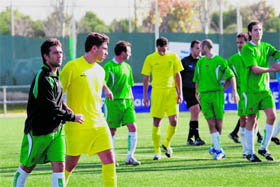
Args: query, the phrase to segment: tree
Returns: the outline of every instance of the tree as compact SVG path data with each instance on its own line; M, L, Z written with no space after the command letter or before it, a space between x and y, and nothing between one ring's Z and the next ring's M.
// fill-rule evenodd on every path
M263 26L264 30L267 32L280 32L280 17L278 16L279 17L274 17L269 19Z
M195 1L175 0L160 0L159 2L158 0L159 20L159 31L162 32L192 32L197 30L197 21L199 21L195 19L195 11L193 11L193 6L195 5ZM143 30L141 31L148 32L154 32L155 16L155 3L156 2L152 1L148 16L143 20L142 25Z
M45 35L41 26L41 25L40 21L34 21L28 16L21 13L17 10L13 10L15 30L15 35L30 37L44 37ZM6 10L0 13L0 34L11 34L10 14L10 8L7 8Z
M85 15L78 23L77 27L78 33L82 33L95 32L100 32L107 33L109 32L109 28L108 27L104 22L104 21L97 17L97 15L91 11L87 11Z
M110 31L113 32L129 32L129 21L126 17L125 19L122 19L118 21L115 19L111 22L109 28L110 26ZM134 21L131 21L131 32L133 32L135 30Z

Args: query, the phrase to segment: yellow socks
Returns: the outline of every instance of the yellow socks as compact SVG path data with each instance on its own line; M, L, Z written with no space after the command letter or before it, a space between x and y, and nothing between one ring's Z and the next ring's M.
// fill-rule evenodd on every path
M175 134L176 130L176 126L171 126L173 125L169 124L167 130L166 138L165 138L164 142L164 146L167 148L169 148L172 140Z
M69 171L65 169L65 183L67 186L69 178L72 173L73 172L69 172Z
M155 154L161 153L160 146L160 137L161 139L160 131L160 127L157 127L153 125L152 132L152 139L153 141Z
M113 187L117 186L117 181L116 172L115 163L110 163L112 164L102 164L102 175L104 183L104 187Z

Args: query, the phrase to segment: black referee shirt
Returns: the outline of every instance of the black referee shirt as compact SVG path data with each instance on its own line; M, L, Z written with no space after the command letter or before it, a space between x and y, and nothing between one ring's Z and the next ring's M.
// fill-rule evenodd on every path
M196 64L198 60L199 59L195 59L191 56L193 55L189 55L189 56L183 58L181 61L184 68L184 70L180 72L181 74L182 79L182 83L183 87L190 88L195 88L195 83L193 82L193 78L196 65Z

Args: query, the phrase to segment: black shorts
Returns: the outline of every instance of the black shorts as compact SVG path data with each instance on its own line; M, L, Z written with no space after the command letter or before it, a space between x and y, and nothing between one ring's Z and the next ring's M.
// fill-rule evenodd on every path
M195 96L195 88L189 88L183 87L183 95L185 100L187 104L187 108L189 108L197 104L199 104Z

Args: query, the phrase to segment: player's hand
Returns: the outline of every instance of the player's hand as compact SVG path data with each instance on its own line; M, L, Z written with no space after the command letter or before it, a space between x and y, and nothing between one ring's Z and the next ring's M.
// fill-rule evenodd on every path
M109 90L105 90L105 95L108 100L114 100L114 98L112 92L108 89Z
M81 124L84 122L84 115L82 114L75 114L75 122L77 122Z
M200 96L198 92L195 92L195 96L200 106L201 106L200 100Z
M144 102L144 106L147 107L149 107L149 101L148 97L144 97L144 101L142 102Z
M235 92L233 92L232 95L232 101L233 99L236 104L238 103L240 99L238 94Z
M177 98L177 104L182 104L183 100L183 99L182 95L178 95Z

